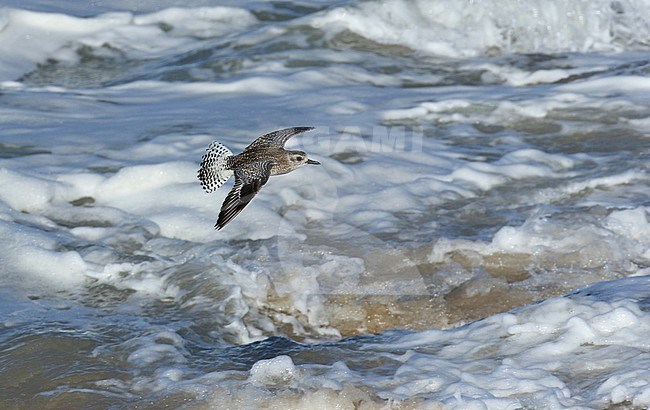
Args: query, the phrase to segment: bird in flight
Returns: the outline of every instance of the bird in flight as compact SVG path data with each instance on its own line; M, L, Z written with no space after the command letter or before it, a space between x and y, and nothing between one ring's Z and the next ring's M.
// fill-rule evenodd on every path
M233 187L224 200L215 227L220 230L240 213L267 182L270 176L288 173L306 164L319 165L319 162L308 158L306 152L285 150L284 146L287 140L293 136L313 129L313 127L293 127L272 132L261 136L255 140L238 155L234 155L228 148L216 141L212 142L202 157L201 166L198 172L198 177L204 190L209 194L221 186L234 174L235 182Z

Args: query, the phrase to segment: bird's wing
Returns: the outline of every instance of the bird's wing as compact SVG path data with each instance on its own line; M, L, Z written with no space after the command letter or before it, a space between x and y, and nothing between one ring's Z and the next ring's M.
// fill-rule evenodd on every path
M243 210L268 180L270 176L272 166L277 162L274 158L261 161L253 161L235 170L235 183L233 187L226 197L222 205L215 228L220 230Z
M272 132L261 136L252 142L249 146L244 149L244 152L252 150L268 148L283 148L287 140L293 136L313 129L315 127L293 127Z

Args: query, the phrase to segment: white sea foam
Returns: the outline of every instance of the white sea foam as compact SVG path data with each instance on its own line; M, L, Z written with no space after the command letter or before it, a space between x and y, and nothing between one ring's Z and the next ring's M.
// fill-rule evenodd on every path
M202 7L194 9L171 8L157 12L141 15L125 12L112 12L89 18L82 18L56 13L47 13L8 8L0 9L0 80L13 80L30 71L38 64L50 59L67 62L76 62L79 58L78 51L81 46L92 47L110 54L115 50L125 53L128 57L142 59L159 57L170 50L178 51L194 42L193 37L215 37L228 34L234 29L246 27L255 24L257 20L251 13L244 9L224 7Z
M421 332L403 335L380 343L364 345L365 354L381 360L390 377L365 368L351 369L343 363L335 360L327 364L295 364L291 357L282 355L253 364L244 383L232 381L245 375L230 374L229 381L221 378L219 373L204 376L184 385L167 387L172 391L195 389L199 386L214 385L209 396L214 402L253 403L263 399L270 406L312 408L315 402L305 399L328 397L331 402L346 406L358 405L374 408L387 399L396 405L416 404L420 408L501 408L527 406L546 408L585 408L629 405L642 408L650 405L647 333L650 329L650 317L645 306L628 297L650 286L647 276L599 284L566 297L556 298L492 317L454 330ZM581 382L595 373L599 375L598 380L585 387Z
M0 225L3 251L0 260L2 266L0 278L4 286L20 289L24 288L39 291L70 289L82 284L86 278L85 274L91 268L76 251L59 251L60 242L50 235L32 227L2 221Z
M590 51L618 51L643 47L649 28L636 16L647 12L649 6L643 2L623 1L614 2L602 1L596 3L556 1L540 9L535 2L501 2L498 13L490 2L475 3L468 7L455 2L439 2L433 5L426 2L403 0L386 0L371 4L334 7L305 19L308 24L325 32L330 38L348 31L378 43L405 46L422 53L456 57L465 57L487 53ZM1 9L0 56L0 80L13 80L33 70L37 64L53 60L72 64L80 59L79 50L83 47L90 47L95 55L113 56L117 53L132 59L150 59L178 53L196 46L198 41L229 35L258 24L257 18L243 7L221 7L171 8L145 14L137 14L131 11L113 11L89 18L75 17L59 13L34 12L15 8ZM513 84L530 84L557 81L573 74L574 70L553 69L530 72L497 73ZM370 75L362 71L329 69L328 76L316 71L306 71L300 76L312 76L311 80L329 81L334 77L345 78L347 82L379 81L385 85L396 82L389 76ZM255 33L248 39L241 39L241 45L271 39L286 34L286 28ZM270 66L263 66L260 70L267 71ZM486 64L482 67L489 71L490 65ZM467 32L468 25L476 29ZM125 10L118 5L115 10Z
M313 25L327 31L332 36L348 31L379 43L405 46L422 53L454 57L464 57L487 53L586 51L613 51L644 44L643 36L648 34L648 26L635 16L648 12L649 5L645 2L629 1L612 2L608 1L588 2L557 1L545 4L542 8L536 1L513 1L499 2L498 7L492 2L474 2L470 4L452 1L442 1L436 2L400 0L383 1L335 8L322 13L311 20Z
M532 266L548 263L562 263L562 255L571 255L572 269L583 269L604 267L635 271L637 266L627 264L631 261L641 262L647 260L648 240L642 232L648 227L647 215L649 211L645 206L631 210L614 212L604 219L595 220L590 216L577 217L575 226L562 218L555 220L544 215L535 216L520 226L503 227L494 236L490 243L478 242L469 242L465 240L441 240L434 247L429 257L432 262L441 262L446 260L450 254L463 250L488 255L507 253L529 255ZM566 230L569 225L572 229Z
M285 386L290 385L292 380L296 375L296 367L289 356L278 356L272 359L259 361L253 365L250 371L250 381L255 384L259 384L267 386Z

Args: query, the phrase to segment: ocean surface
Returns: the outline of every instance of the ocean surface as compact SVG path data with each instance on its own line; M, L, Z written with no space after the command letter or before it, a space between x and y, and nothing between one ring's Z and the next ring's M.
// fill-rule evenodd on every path
M648 409L650 401L650 0L494 0L248 1L4 0L0 13L0 409ZM238 153L260 134L291 126L312 126L316 129L288 141L287 148L303 150L322 163L272 178L244 212L219 232L212 228L232 181L212 194L203 193L196 174L204 151L214 139Z

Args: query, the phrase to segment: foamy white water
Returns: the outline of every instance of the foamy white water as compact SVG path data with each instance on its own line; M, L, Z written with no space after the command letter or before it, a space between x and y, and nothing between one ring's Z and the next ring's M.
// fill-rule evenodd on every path
M217 7L201 2L111 2L98 4L9 2L0 11L0 313L0 388L3 408L208 407L225 404L230 408L387 408L645 408L650 406L648 283L650 260L649 192L648 1L551 2L541 9L536 2L430 2L387 0L366 2L228 3ZM215 138L237 153L261 133L304 124L317 129L288 142L323 163L272 179L240 216L218 233L212 228L230 184L209 195L202 191L195 174L203 151Z

